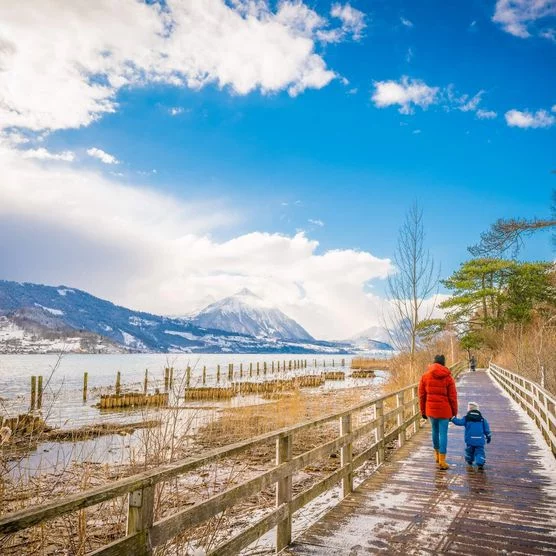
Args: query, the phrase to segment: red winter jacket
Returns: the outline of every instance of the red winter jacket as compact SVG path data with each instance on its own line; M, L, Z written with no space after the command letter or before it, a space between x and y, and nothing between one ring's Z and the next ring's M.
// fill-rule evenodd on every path
M439 418L450 418L457 415L458 409L457 394L455 382L448 368L437 363L433 363L421 378L419 385L419 395L421 414L428 417Z

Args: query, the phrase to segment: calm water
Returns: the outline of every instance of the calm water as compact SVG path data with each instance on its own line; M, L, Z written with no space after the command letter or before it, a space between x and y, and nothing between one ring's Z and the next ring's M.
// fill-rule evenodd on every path
M14 416L28 411L30 403L30 376L42 375L45 386L42 415L52 427L71 428L98 422L137 422L145 419L145 410L133 409L116 412L102 412L95 407L100 395L114 386L117 371L121 372L122 389L141 391L146 368L149 374L149 393L164 386L164 368L174 367L175 390L183 392L185 369L190 365L192 386L201 384L203 366L207 367L206 384L216 384L216 366L221 365L221 385L227 385L228 363L234 363L235 381L239 376L239 365L243 364L244 381L249 377L249 364L253 363L253 380L271 379L278 376L286 378L299 374L319 374L326 369L349 370L351 360L350 356L316 357L304 354L240 355L205 354L193 356L187 355L141 354L92 355L67 354L60 359L54 355L0 355L0 416ZM71 462L122 463L133 457L133 452L140 449L142 434L140 430L123 437L116 434L79 442L40 443L32 453L15 458L6 471L16 481L25 481L44 472L58 472ZM182 395L171 398L171 403L185 408L179 411L180 428L187 428L188 435L194 435L201 425L215 418L222 409L239 405L266 403L261 397L255 395L238 397L225 401L188 402L184 405ZM325 385L311 391L362 386L380 387L386 373L378 372L374 379L347 379L343 381L326 381ZM307 359L308 368L271 374L271 364L279 362L282 370L284 361ZM87 370L89 395L86 404L82 400L83 374ZM151 409L148 418L160 418L165 416L153 414ZM256 362L260 364L260 375L256 375ZM267 377L263 373L263 365L267 362ZM345 368L340 367L344 358Z
M308 368L295 371L280 371L279 376L287 378L296 374L319 373L326 369L336 368L341 369L341 362L343 358L348 371L352 358L348 356L327 357L302 354L259 355L243 354L205 354L192 356L187 354L131 354L89 355L67 354L60 359L55 355L0 355L0 415L13 415L27 411L30 404L30 381L32 375L42 375L44 382L43 412L51 426L72 427L94 421L112 421L121 419L121 413L100 413L94 405L98 402L99 396L115 385L116 373L120 370L123 389L141 391L146 368L149 374L149 391L153 392L156 387L163 388L164 367L173 367L175 384L183 384L186 367L191 366L191 386L202 384L202 367L207 366L207 384L216 384L216 366L221 365L221 382L224 386L227 382L228 363L234 363L235 381L239 375L239 364L243 363L244 380L249 375L249 363L253 364L253 380L264 380L262 364L267 363L269 379L274 377L270 371L272 362L283 367L283 361L308 360ZM350 379L346 381L327 381L324 389L341 388L368 384L369 380L357 381ZM82 403L83 373L88 372L88 398L86 403ZM249 400L236 399L216 404L226 407ZM134 415L134 411L125 411L126 420ZM258 378L255 371L257 362L261 365Z

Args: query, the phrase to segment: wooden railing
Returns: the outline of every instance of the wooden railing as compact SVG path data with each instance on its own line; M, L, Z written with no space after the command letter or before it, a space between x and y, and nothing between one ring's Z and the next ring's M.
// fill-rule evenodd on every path
M540 430L544 438L556 457L556 398L545 389L536 383L515 373L491 363L489 366L489 372L494 378L528 414Z
M234 555L276 526L276 552L280 551L291 542L293 514L341 481L343 497L353 491L354 471L373 458L378 465L384 461L386 446L396 441L397 446L403 445L408 437L407 432L415 433L422 424L416 383L403 389L360 404L345 411L276 431L207 452L203 455L169 464L43 505L7 515L0 519L0 534L14 533L41 523L124 495L128 497L127 527L125 536L91 553L95 555L151 555L154 548L170 541L177 535L213 517L221 512L272 485L276 484L276 508L267 515L238 534L207 552L212 555ZM215 461L237 456L253 447L271 441L276 442L276 465L258 476L157 521L154 520L155 487L160 484ZM293 496L292 476L310 464L340 450L340 467L305 491ZM292 458L293 437L299 433L330 422L339 422L339 436ZM353 449L354 442L366 438L373 442L354 456ZM372 419L359 426L354 418L363 411ZM464 368L459 363L452 368L455 376Z

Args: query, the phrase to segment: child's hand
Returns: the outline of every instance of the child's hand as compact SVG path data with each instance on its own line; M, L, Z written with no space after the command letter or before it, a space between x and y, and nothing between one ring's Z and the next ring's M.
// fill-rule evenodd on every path
M486 436L486 440L487 444L490 444L491 440L491 435L487 435L489 436Z

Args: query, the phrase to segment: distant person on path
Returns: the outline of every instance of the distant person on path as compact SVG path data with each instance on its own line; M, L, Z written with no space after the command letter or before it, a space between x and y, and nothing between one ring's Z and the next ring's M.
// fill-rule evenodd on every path
M473 464L477 465L479 470L483 469L486 461L485 448L485 438L487 444L491 442L491 433L488 421L484 418L479 410L479 405L474 402L468 402L468 413L461 419L455 417L451 420L456 426L465 426L465 441L466 445L465 452L465 459L470 469L473 469Z
M470 370L474 372L476 369L476 360L474 355L472 355L469 362L470 364Z
M451 418L457 416L458 407L456 386L450 371L445 365L445 355L436 355L432 364L421 378L418 389L421 414L424 419L430 418L432 430L432 441L435 454L435 460L441 470L450 469L446 461L448 424Z

